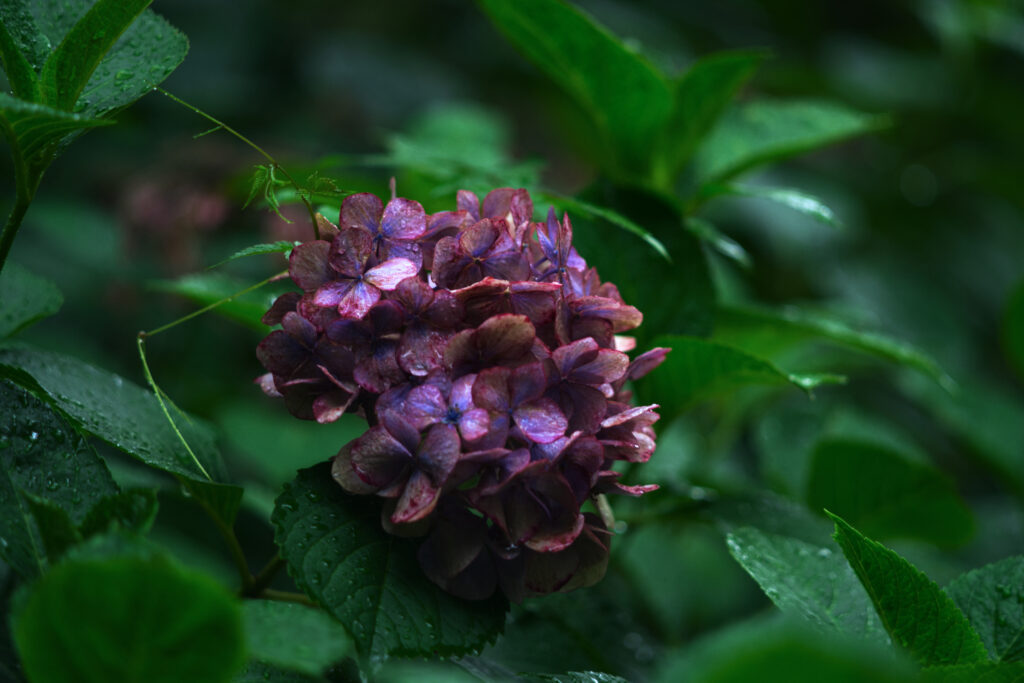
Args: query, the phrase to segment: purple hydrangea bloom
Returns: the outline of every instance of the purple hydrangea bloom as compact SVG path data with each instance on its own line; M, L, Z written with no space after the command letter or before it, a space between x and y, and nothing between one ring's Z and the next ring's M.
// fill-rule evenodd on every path
M622 335L642 323L642 313L625 303L614 284L603 283L572 246L572 223L549 210L545 221L533 222L533 202L525 190L500 187L481 199L459 190L456 209L428 216L418 202L398 197L385 204L371 194L352 195L343 202L338 228L323 220L322 238L294 248L288 270L299 290L279 296L263 320L275 329L260 344L256 354L268 372L258 380L265 393L282 398L295 416L329 423L349 411L363 416L370 426L363 435L342 447L333 460L333 479L351 495L377 495L386 500L383 527L387 533L422 537L418 558L425 574L443 589L466 599L484 599L500 589L512 600L591 585L604 575L612 535L602 519L582 507L601 494L641 495L658 487L620 484L616 462L643 463L654 453L656 406L631 406L629 384L661 364L669 349L652 349L629 360L635 341Z

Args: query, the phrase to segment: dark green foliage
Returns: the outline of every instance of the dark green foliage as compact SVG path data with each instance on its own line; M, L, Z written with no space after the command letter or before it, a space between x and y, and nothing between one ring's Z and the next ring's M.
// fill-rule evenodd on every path
M956 579L945 590L968 619L981 638L991 657L1001 662L1021 662L1024 658L1024 585L1021 579L1024 574L1024 558L1016 556L969 572Z
M332 478L328 463L300 471L298 476L277 499L273 519L278 544L295 582L345 625L361 655L378 657L390 655L425 656L432 653L456 655L479 651L502 631L507 603L500 594L486 601L465 601L444 593L421 573L416 557L417 540L383 535L380 526L380 504L374 499L346 494Z
M63 302L63 295L51 281L37 276L13 263L0 272L0 299L5 303L0 311L0 338L11 336L41 319L54 314L59 310Z
M348 654L351 648L351 642L343 627L324 613L302 605L251 599L243 604L243 615L248 650L252 658L287 670L312 675L319 675L330 665L338 661Z

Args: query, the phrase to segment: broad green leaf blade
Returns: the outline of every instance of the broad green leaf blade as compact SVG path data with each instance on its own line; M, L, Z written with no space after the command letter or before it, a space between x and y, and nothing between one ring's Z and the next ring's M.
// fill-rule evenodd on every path
M818 443L812 456L807 495L808 506L817 511L827 509L838 515L872 538L889 539L913 538L923 540L941 547L957 547L969 541L974 532L974 520L970 510L958 493L952 480L933 467L912 461L894 449L865 441L838 438L824 440Z
M917 680L915 667L903 658L895 656L892 650L854 639L839 639L793 620L755 618L715 632L683 650L679 655L666 657L653 678L655 683L756 683L910 683Z
M53 153L58 143L70 133L80 130L111 124L111 121L98 120L79 114L69 113L41 104L27 102L4 93L0 93L0 129L8 139L9 144L16 150L25 164L41 173L48 161L48 155Z
M264 600L250 600L242 604L248 650L251 658L283 668L311 675L319 675L329 666L349 654L352 644L344 628L325 613L302 605Z
M664 143L658 151L656 170L667 187L692 154L699 142L708 132L730 103L739 89L755 72L766 55L761 51L725 51L711 54L697 61L680 77L671 83L672 97L672 107L664 132Z
M25 500L34 518L48 560L51 565L55 564L70 548L82 541L81 535L68 514L60 505L48 499L28 493L24 493Z
M713 224L706 220L696 217L690 217L685 220L686 228L702 241L720 254L732 260L745 269L750 269L753 264L750 256L743 246L722 232Z
M963 574L946 587L947 593L967 617L992 657L1002 662L1024 662L1024 556L1017 555Z
M372 497L349 495L332 479L329 462L299 472L297 477L278 498L272 519L277 544L297 585L345 625L361 655L374 657L401 656L459 655L477 651L494 640L503 628L508 602L500 595L484 601L465 601L449 595L429 581L420 569L416 554L418 541L388 535L380 525L380 502Z
M985 662L980 664L953 666L930 667L921 672L918 683L1021 683L1024 679L1024 664L1016 662L1010 663Z
M570 672L562 674L540 674L521 676L519 680L531 682L544 683L629 683L626 679L608 673L587 671L585 672Z
M158 505L156 489L135 488L101 498L89 511L79 526L82 535L86 538L108 532L127 531L142 535L148 533L156 516Z
M867 538L839 517L828 513L835 523L835 537L848 561L869 595L882 623L894 642L902 647L923 666L931 666L978 663L986 661L987 657L984 645L963 614L946 594L931 580L899 555L877 542Z
M835 227L841 227L841 223L831 208L820 199L812 195L795 189L729 184L712 184L702 189L700 199L704 201L715 197L726 196L756 198L772 201L809 216L822 223Z
M44 550L31 514L30 505L21 493L27 493L47 500L63 508L75 523L81 521L95 501L117 492L117 487L105 465L83 438L47 405L24 390L6 381L0 381L0 413L4 418L0 423L0 555L22 576L33 577L43 568Z
M867 353L898 364L913 368L929 376L950 392L955 390L955 384L932 357L909 344L875 332L855 329L852 325L832 317L803 311L792 307L776 310L760 307L742 307L722 306L717 309L715 321L715 339L731 346L753 352L759 351L766 355L809 341L825 341Z
M1020 380L1024 382L1024 281L1022 281L1012 293L1006 305L1003 321L1003 344L1007 357L1015 369Z
M220 273L207 272L189 274L172 281L155 281L148 285L153 290L181 295L199 304L206 306L231 298L212 310L222 315L264 333L269 329L261 320L280 291L279 289L265 288L239 294L253 283Z
M187 38L156 13L148 10L143 12L106 54L90 77L77 102L76 110L93 117L105 117L139 99L167 78L184 60L189 47ZM131 0L145 4L143 0Z
M753 527L740 527L728 534L726 540L731 554L784 613L794 614L806 619L819 628L882 643L888 640L868 597L851 568L834 548L815 544L793 537L769 533Z
M570 211L576 249L589 265L597 268L603 281L615 283L626 303L637 307L644 313L644 325L629 334L636 334L643 345L656 334L674 333L700 336L710 334L714 303L714 289L705 255L700 243L692 233L684 228L679 208L660 196L647 192L604 184L596 184L583 195L583 201L594 206L606 207L644 229L667 250L671 262L660 256L641 238L606 222Z
M272 243L262 243L249 246L235 252L228 257L207 268L208 270L218 267L232 261L242 258L254 255L262 255L276 253L287 255L300 242L289 241L285 240Z
M63 302L63 297L60 291L52 281L34 274L15 263L8 262L0 273L0 301L4 302L0 310L0 338L11 336L41 319L54 314L59 310Z
M834 383L842 380L834 376L788 374L766 361L742 351L714 342L676 335L666 335L655 338L653 345L672 348L665 362L639 384L644 397L660 404L665 416L675 416L696 403L752 385L783 386L789 384L808 390L825 383Z
M888 121L883 117L865 114L834 103L808 100L756 100L731 108L724 116L699 148L694 159L696 177L701 184L722 181L755 166L793 156L884 127Z
M5 0L0 6L0 58L13 94L27 101L37 101L38 97L37 71L48 53L44 37L37 27L25 0Z
M183 681L227 681L242 665L244 647L239 604L224 588L205 575L183 569L161 554L134 554L107 556L83 556L78 553L62 562L34 584L20 611L14 616L14 635L26 672L34 683L141 681L149 683L179 683Z
M68 31L59 45L46 61L41 74L42 95L45 102L58 109L70 111L74 108L93 73L107 53L152 0L97 0L81 19Z
M234 683L322 683L325 679L319 676L311 676L294 671L261 662L250 660L242 671L230 680Z
M85 431L155 468L190 479L205 481L206 477L185 451L152 393L127 380L70 357L51 352L17 349L0 350L0 376L14 376L19 383L26 374L35 382L43 395ZM210 430L197 423L178 417L179 426L206 470L216 479L224 476L222 463Z
M649 174L651 154L668 117L671 104L669 86L656 68L579 10L563 0L478 0L478 4L513 45L571 95L589 115L602 139L598 142L607 152L606 170L616 177L645 176Z

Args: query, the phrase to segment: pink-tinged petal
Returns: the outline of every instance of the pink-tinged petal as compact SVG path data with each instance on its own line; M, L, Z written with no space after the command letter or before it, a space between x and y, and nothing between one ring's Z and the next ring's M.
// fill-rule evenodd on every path
M656 347L636 357L631 364L628 371L628 379L635 380L641 378L647 374L662 363L671 349L662 347Z
M487 411L481 408L476 408L463 413L459 421L458 427L463 439L467 441L474 441L483 437L488 431L490 427L490 417Z
M564 435L568 426L568 422L557 404L549 399L543 398L521 405L515 409L513 416L516 425L523 434L532 441L543 444L552 442Z
M427 231L419 237L419 241L436 241L443 237L457 235L459 230L479 219L462 210L455 211L444 211L432 214L427 219Z
M638 485L630 486L617 483L612 483L612 487L608 489L607 493L618 493L634 497L638 497L642 495L660 489L659 485L655 484L645 485Z
M506 215L511 214L515 225L519 225L531 219L533 214L533 203L526 189L498 188L488 193L483 202L482 211L482 217L500 218L504 219Z
M398 350L398 363L408 373L415 376L425 376L442 365L444 350L452 334L436 331L420 325L413 325L408 328L399 341Z
M630 362L628 356L621 352L609 349L600 349L594 358L588 359L584 364L576 366L570 374L571 379L576 382L598 385L615 381L621 378L626 373Z
M554 553L568 548L576 539L582 531L584 523L584 515L578 514L573 523L572 527L559 533L547 535L542 535L532 538L524 543L527 547L538 552L545 553Z
M316 421L322 424L333 422L340 418L352 403L357 394L340 389L335 389L319 396L314 400L312 408Z
M470 215L476 220L480 220L480 203L476 194L466 190L459 190L457 193L457 208L462 211L466 211Z
M357 474L352 462L352 452L354 441L344 445L332 461L332 476L343 489L353 494L364 495L375 493L379 487L366 482Z
M551 355L551 359L555 364L559 372L562 377L568 377L572 371L581 361L585 355L594 353L600 348L594 339L588 338L580 339L560 347L554 350Z
M510 372L507 368L498 367L486 369L478 373L472 388L472 396L474 404L481 408L498 413L507 413L511 407L508 386L508 379Z
M346 197L342 205L340 216L341 228L357 228L373 235L378 232L384 210L381 200L373 194L367 193L358 193Z
M381 297L381 292L377 287L357 280L352 287L342 296L337 305L338 314L343 318L362 319Z
M414 276L418 273L419 267L411 261L405 258L391 258L383 263L368 270L364 277L365 281L385 291L390 291L396 288L401 281Z
M540 397L547 388L547 376L544 370L544 366L540 361L515 368L510 374L509 385L510 405L516 406Z
M338 234L339 228L319 212L314 215L320 238L325 240L330 241Z
M430 427L422 441L416 454L416 464L417 468L429 475L432 481L439 487L443 486L459 459L461 444L455 427L447 424L436 424Z
M287 313L295 311L298 304L302 296L299 292L286 292L276 299L269 310L262 316L261 321L264 325L272 326L280 324Z
M509 362L518 360L529 353L532 348L536 330L525 316L506 314L489 319L476 329L475 342L483 357L498 362Z
M660 406L657 404L652 404L645 406L638 406L630 407L606 418L601 423L601 428L609 428L620 425L642 416L653 417L650 422L656 421L657 415L652 412Z
M261 341L256 350L257 357L265 368L272 373L281 376L290 377L309 360L310 350L296 341L292 336L281 330L277 330L269 334L265 339Z
M413 240L419 238L427 229L426 213L419 202L403 198L397 198L388 202L385 208L381 222L381 232L389 238L395 240Z
M609 321L613 327L613 331L617 333L637 327L642 323L643 317L641 312L633 306L625 305L614 299L597 296L586 296L573 300L570 305L575 315L586 318L598 318Z
M478 258L482 257L499 243L504 233L504 227L503 222L490 220L485 218L461 233L458 238L458 246L462 253L469 256ZM513 246L509 240L507 245L508 249Z
M529 276L529 264L518 249L491 254L482 264L482 271L484 275L511 281L519 281L526 280Z
M322 240L317 240L298 245L292 250L289 260L289 273L294 282L306 292L312 292L333 278L335 274L328 264L329 254L331 247L330 243Z
M433 385L422 385L412 389L408 394L404 402L404 414L410 424L420 431L428 426L442 420L447 412L444 397L439 388Z
M452 235L441 238L436 244L431 266L433 278L439 286L448 287L453 284L463 266L463 258L460 253L458 239Z
M319 330L324 330L334 321L339 317L335 306L320 306L315 303L315 292L310 292L304 294L298 303L296 310L301 316L308 320Z
M519 314L525 315L535 324L540 324L552 320L555 310L555 300L556 292L561 289L561 284L552 282L547 283L522 281L510 283L509 292L512 311Z
M433 301L421 316L423 321L436 328L449 330L458 327L463 320L464 314L462 305L449 290L443 289L436 291Z
M366 262L372 251L372 238L369 233L357 229L347 228L340 231L331 244L329 260L330 266L344 277L351 278L357 278L362 276L365 270Z
M383 413L377 412L382 426L399 443L411 454L415 454L420 444L420 432L414 427L401 415L391 412Z
M385 243L385 248L381 256L386 259L399 258L403 258L413 263L416 267L418 271L423 266L423 251L419 242L399 241L389 241Z
M274 398L281 398L282 394L277 390L272 373L266 373L256 378L254 382L258 385L265 395Z
M355 285L357 281L349 279L342 279L329 281L316 290L313 299L313 303L318 306L331 307L337 307L340 302L346 297Z
M472 386L476 378L476 374L470 374L459 378L452 383L449 398L449 404L454 407L459 411L464 413L476 407L472 401Z
M439 486L435 485L427 474L421 471L415 471L410 477L398 501L394 512L391 517L391 521L396 524L404 524L421 520L432 512L436 506L440 496L441 490Z
M613 340L613 347L616 351L627 352L634 350L637 345L636 337L620 335L614 335Z
M443 358L445 366L458 375L472 369L471 367L477 356L474 342L476 330L463 330L452 337L446 345Z
M412 315L418 314L427 309L434 300L435 292L426 282L414 276L405 279L398 283L394 290L393 299L402 305L402 307Z
M382 425L374 426L351 444L350 453L351 467L356 476L364 482L378 490L391 486L404 477L413 461L412 453L397 440Z

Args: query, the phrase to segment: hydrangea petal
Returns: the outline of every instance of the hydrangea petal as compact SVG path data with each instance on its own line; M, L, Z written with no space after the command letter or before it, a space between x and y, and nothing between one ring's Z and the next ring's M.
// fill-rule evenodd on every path
M384 209L381 200L375 195L368 193L358 193L346 197L343 202L340 213L340 223L342 228L353 228L363 230L371 234L376 234L379 230Z
M332 244L322 240L317 240L298 245L293 249L289 258L289 273L293 281L306 292L314 291L334 277L335 274L328 264L328 257Z
M420 203L412 200L400 198L390 200L384 210L380 225L382 233L392 240L413 240L420 237L427 229L426 213Z
M401 281L407 278L415 276L419 270L419 266L406 258L391 258L365 272L364 280L374 286L385 291L390 291L396 288Z
M566 418L556 403L549 399L543 398L518 406L514 412L514 422L527 438L537 443L550 443L564 435L568 425Z

